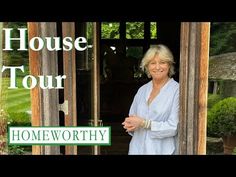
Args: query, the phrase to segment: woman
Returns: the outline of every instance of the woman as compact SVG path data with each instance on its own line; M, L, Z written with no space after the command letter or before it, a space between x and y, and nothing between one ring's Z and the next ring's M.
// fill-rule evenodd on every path
M149 49L142 60L141 65L142 70L146 72L147 76L152 79L151 81L141 87L138 91L135 96L129 112L129 117L126 117L124 122L122 124L124 128L132 137L129 147L129 154L177 154L177 130L179 119L178 115L179 109L179 85L172 77L174 74L174 59L170 50L164 45L158 45Z

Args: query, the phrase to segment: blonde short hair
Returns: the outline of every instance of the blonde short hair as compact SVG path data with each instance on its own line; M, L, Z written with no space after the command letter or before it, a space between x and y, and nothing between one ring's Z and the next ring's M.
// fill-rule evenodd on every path
M169 71L168 76L171 77L175 74L174 67L174 58L172 53L168 47L162 44L158 44L160 45L151 46L145 54L141 62L140 68L146 73L149 78L151 77L151 76L148 70L148 65L151 60L156 56L159 56L161 61L166 62L168 63L170 67Z

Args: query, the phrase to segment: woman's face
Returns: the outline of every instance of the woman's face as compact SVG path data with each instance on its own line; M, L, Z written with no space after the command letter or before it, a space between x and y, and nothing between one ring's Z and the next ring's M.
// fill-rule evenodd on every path
M159 57L157 56L156 56L149 62L148 66L148 70L150 74L153 79L157 79L159 80L167 78L168 76L169 71L170 67L168 63L166 62L161 61Z

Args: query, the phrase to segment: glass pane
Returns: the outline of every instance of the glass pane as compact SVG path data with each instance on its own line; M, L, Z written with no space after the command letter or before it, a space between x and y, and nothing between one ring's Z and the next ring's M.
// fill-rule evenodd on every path
M144 22L126 22L126 39L144 39Z
M133 78L136 80L142 77L143 74L139 66L143 56L143 47L126 47L126 54L127 58L129 61L129 63L132 63L133 69Z
M93 37L92 33L93 33L92 23L91 22L89 23L78 23L76 27L76 35L77 37L81 36L85 36L87 40L88 44L88 46L87 50L83 51L84 52L78 51L76 49L76 54L77 70L83 70L87 71L91 69L91 60L92 56L91 55L91 51L93 47L92 43Z
M89 22L85 23L80 23L78 29L77 33L81 33L80 29L84 29L84 33L88 42L88 48L87 50L83 52L79 52L80 55L77 55L76 62L77 78L76 76L77 84L77 122L78 126L90 126L91 124L91 106L92 102L91 91L92 87L91 84L92 76L91 63L93 55L93 46L94 48L93 39L93 24L92 22ZM79 146L78 149L78 154L88 155L92 154L92 147L90 146Z
M155 22L151 22L150 25L150 33L151 39L157 39L157 23Z
M101 31L101 38L104 39L119 39L120 37L119 31L120 23L116 22L102 22L101 25L102 30Z
M137 59L138 60L140 60L142 58L143 54L143 47L126 47L126 56L129 57L133 57Z

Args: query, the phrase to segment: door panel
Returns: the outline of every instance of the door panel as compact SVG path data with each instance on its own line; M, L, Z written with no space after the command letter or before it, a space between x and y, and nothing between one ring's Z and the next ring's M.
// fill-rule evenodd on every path
M101 126L100 113L100 91L99 56L99 23L93 22L87 22L85 23L80 23L76 24L76 35L81 36L85 36L88 42L88 49L82 52L76 52L76 62L77 84L77 106L78 116L77 118L78 122L78 126ZM91 154L96 155L100 154L100 150L99 146L78 146L78 154Z

